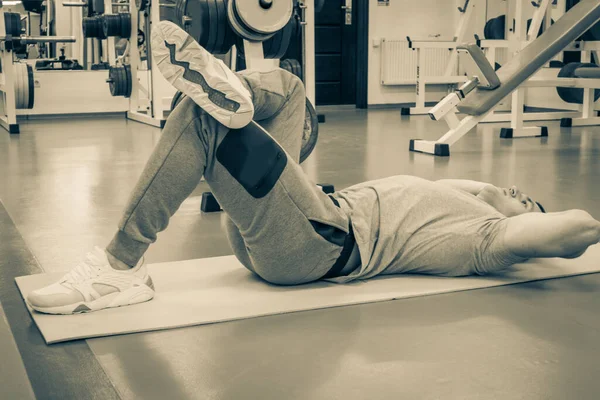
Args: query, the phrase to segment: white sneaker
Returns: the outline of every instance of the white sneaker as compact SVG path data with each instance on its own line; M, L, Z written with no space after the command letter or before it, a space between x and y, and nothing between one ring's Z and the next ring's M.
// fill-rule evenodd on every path
M173 86L189 97L205 111L226 127L233 129L239 129L249 124L252 120L254 113L254 109L250 92L243 86L239 78L220 60L216 58L201 46L189 35L177 25L168 21L161 21L152 30L152 55L161 73Z
M85 261L71 270L58 282L41 289L33 291L27 297L28 304L35 310L43 313L54 314L72 314L88 312L109 308L130 305L151 300L154 296L154 287L146 267L142 264L130 270L123 271L114 269L110 266L105 251L96 246L93 251L87 254Z

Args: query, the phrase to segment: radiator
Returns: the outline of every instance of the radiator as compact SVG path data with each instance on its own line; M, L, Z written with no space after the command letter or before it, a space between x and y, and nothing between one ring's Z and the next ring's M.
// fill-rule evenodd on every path
M417 50L409 49L407 41L399 40L389 40L383 39L381 43L381 75L382 85L408 85L416 83L417 75ZM449 61L451 53L450 49L440 48L432 49L421 49L422 55L424 61L420 68L421 76L443 76L446 67Z

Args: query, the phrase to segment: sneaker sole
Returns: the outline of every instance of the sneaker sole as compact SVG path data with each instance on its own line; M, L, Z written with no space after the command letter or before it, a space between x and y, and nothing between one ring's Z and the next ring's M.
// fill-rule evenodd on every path
M250 123L253 117L254 110L250 94L237 77L222 61L216 58L202 47L190 36L183 30L171 22L162 21L153 32L152 45L152 54L160 71L167 81L194 101L200 107L223 125L232 129L239 129Z
M68 315L91 312L109 308L113 308L137 304L151 300L154 296L154 291L147 286L135 286L123 292L112 293L89 302L82 302L56 307L42 307L33 305L28 303L31 308L39 312L47 314L53 314Z

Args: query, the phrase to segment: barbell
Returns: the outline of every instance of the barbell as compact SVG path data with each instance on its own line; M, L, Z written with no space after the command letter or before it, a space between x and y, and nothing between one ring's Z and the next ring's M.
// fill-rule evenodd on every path
M27 44L48 43L76 43L76 38L72 36L19 36L7 35L5 36L0 36L0 42L4 42L4 46L7 51L11 51L16 50Z

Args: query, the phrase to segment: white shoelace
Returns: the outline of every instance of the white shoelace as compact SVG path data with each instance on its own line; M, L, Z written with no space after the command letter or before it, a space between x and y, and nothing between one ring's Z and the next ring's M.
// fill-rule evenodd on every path
M102 271L100 267L100 263L96 256L92 253L87 253L85 260L74 268L63 277L63 282L61 283L66 283L70 285L77 284L89 279L99 276Z

